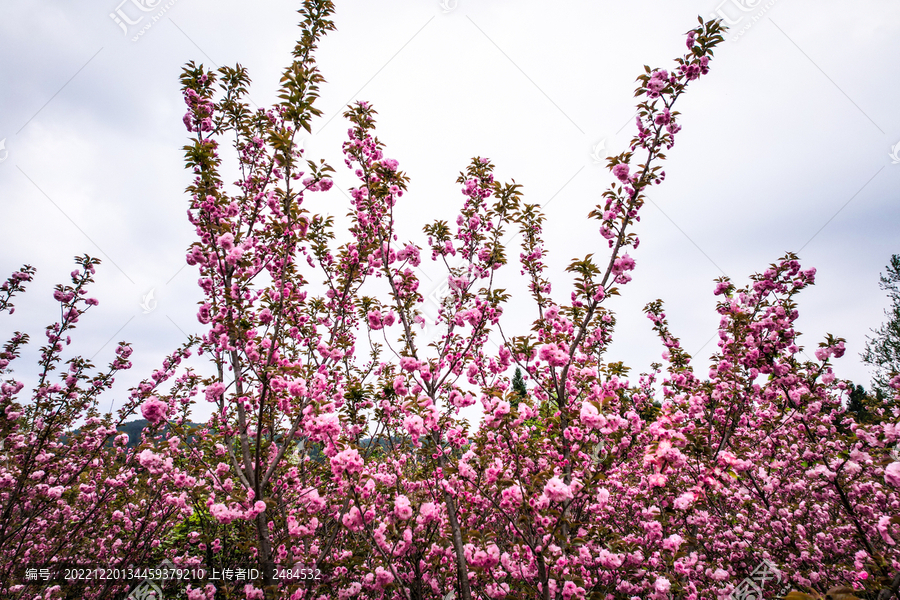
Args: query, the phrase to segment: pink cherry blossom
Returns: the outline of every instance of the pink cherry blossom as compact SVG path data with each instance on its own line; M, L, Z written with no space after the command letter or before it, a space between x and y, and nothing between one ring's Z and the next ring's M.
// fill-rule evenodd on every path
M884 478L885 482L897 488L900 488L900 462L895 461L889 464L884 471Z
M573 494L569 486L564 483L560 478L552 476L544 487L544 492L552 502L562 502L573 498Z
M155 425L165 419L168 412L168 405L154 396L150 396L141 406L141 412L144 418L152 424Z

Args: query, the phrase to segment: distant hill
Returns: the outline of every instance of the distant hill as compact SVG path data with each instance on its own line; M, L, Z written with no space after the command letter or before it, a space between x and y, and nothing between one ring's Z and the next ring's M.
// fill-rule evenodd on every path
M137 446L140 442L143 429L150 423L144 418L124 423L116 429L121 433L128 433L129 440L126 446L130 448ZM188 422L184 425L191 427L195 427L201 425L198 423ZM160 433L164 433L167 429L167 426L163 426L160 430ZM194 437L190 436L188 442Z
M116 428L120 432L127 433L129 437L127 445L128 448L132 448L138 444L141 438L141 434L144 428L148 424L148 420L143 419L127 422Z
M140 443L142 431L149 423L144 418L124 423L116 429L121 433L127 433L129 437L127 447L132 448L136 446ZM390 441L384 438L379 438L375 445L380 446L382 451L389 451L392 441L395 445L409 440L404 436L396 436ZM310 458L319 462L325 461L323 456L321 443L313 443L309 449ZM367 448L373 443L371 438L363 438L359 440L359 445L363 448ZM197 423L189 422L185 425L194 427L202 425ZM160 429L160 433L167 431L165 426ZM190 436L188 442L194 437ZM280 439L280 434L276 439Z

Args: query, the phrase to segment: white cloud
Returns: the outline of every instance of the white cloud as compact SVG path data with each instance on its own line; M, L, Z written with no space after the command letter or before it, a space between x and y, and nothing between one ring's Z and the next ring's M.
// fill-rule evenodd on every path
M891 165L888 152L900 139L894 42L900 34L900 9L872 0L852 5L780 0L737 41L727 41L716 54L710 74L694 84L681 103L683 129L665 167L669 178L651 196L677 227L652 204L644 209L634 280L614 303L620 325L609 359L623 360L639 373L662 352L640 310L648 300L663 298L674 330L692 353L708 341L718 324L711 282L723 270L740 283L787 251L800 249L804 267L817 266L819 284L800 296L802 341L811 349L826 332L848 338L848 355L838 363L838 374L865 383L867 374L857 357L869 328L879 325L886 300L877 288L878 274L897 247L899 165ZM250 96L261 105L273 103L280 73L295 42L298 2L256 3L179 0L135 43L108 17L117 5L7 2L0 9L0 53L4 61L0 138L7 137L8 159L0 164L2 272L28 261L41 268L14 325L37 335L54 313L48 291L70 271L75 253L109 254L98 274L99 312L79 330L86 346L98 347L127 322L119 337L135 343L135 369L119 383L131 384L147 374L188 332L197 331L195 270L188 266L173 280L194 233L185 218L187 174L179 150L185 141L178 76L185 61L245 65L254 81ZM406 237L423 244L422 222L451 217L461 197L454 180L473 155L490 156L500 179L523 183L527 201L548 204L548 245L558 299L567 299L565 266L573 257L606 250L594 224L585 219L610 178L589 156L593 145L628 124L615 139L631 138L634 80L645 64L667 68L684 49L683 33L718 6L705 0L608 4L583 1L556 8L534 0L478 2L464 0L444 14L438 1L337 2L336 30L323 41L317 58L326 80L319 105L325 114L307 148L337 168L339 185L351 185L339 151L347 126L339 116L322 128L350 100L369 99L379 112L379 136L413 179L400 222ZM331 215L343 215L346 200L337 189L328 194ZM139 301L153 287L159 308L144 316ZM63 215L23 176L24 171L69 217ZM714 340L699 353L704 360L714 348ZM109 359L112 344L97 359Z

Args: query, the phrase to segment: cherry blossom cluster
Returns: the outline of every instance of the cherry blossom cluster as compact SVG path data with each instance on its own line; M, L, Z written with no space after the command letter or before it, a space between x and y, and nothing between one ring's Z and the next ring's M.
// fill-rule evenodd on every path
M639 375L607 357L617 320L604 303L635 276L640 212L681 127L674 104L692 81L706 75L723 27L712 20L686 33L687 52L672 69L647 68L638 80L637 132L628 151L608 160L614 181L591 213L611 251L601 264L591 255L569 263L570 282L549 272L541 207L526 203L520 184L497 181L492 160L476 155L455 180L462 197L453 217L424 225L422 246L397 218L409 199L409 177L376 134L376 110L363 100L348 107L344 162L353 183L347 186L349 228L336 232L332 168L307 158L297 137L322 113L314 106L323 80L313 57L320 38L333 28L331 1L304 1L300 36L273 108L250 109L248 72L240 66L209 70L190 62L181 76L187 126L188 218L196 233L185 260L198 274L200 332L130 392L117 416L100 414L99 402L118 372L130 368L131 347L121 342L105 371L76 356L64 361L72 331L97 301L86 294L98 260L80 256L70 285L55 287L61 318L47 328L34 387L10 376L0 386L0 595L16 598L113 597L127 593L121 582L69 582L40 589L19 577L18 564L81 561L151 565L167 559L177 566L258 565L261 582L194 581L185 590L163 589L196 600L227 598L311 600L529 599L554 600L722 600L765 558L799 592L822 594L838 584L882 600L900 588L900 462L890 453L900 441L900 411L876 408L864 423L847 409L849 386L835 375L833 364L847 350L845 340L828 335L809 356L799 341L797 295L816 279L789 254L739 288L725 277L715 283L720 338L708 372L700 376L669 325L661 300L645 308L662 345L661 362ZM513 336L505 314L514 295L497 287L507 259L506 233L515 227L521 237L518 267L536 309L530 329ZM430 262L446 285L429 338L425 335L423 266ZM11 302L35 273L26 265L0 287L0 311L13 312ZM0 370L6 376L29 338L16 332L0 352ZM139 414L148 424L133 448L118 426ZM298 581L275 576L288 568L313 569L322 578ZM230 171L219 154L226 142L233 146L238 167ZM195 402L213 411L207 423L191 423ZM209 361L202 373L183 364L195 351ZM890 384L900 395L900 374Z

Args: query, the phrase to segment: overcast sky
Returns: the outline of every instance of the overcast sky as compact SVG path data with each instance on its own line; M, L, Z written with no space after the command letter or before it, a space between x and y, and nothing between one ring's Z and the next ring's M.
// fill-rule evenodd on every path
M574 257L608 252L594 222L585 218L611 180L600 157L621 151L634 132L634 80L645 64L668 69L684 51L684 32L716 13L734 23L707 76L693 83L680 104L682 130L665 166L667 181L652 190L638 230L641 240L634 279L612 305L620 324L608 360L622 360L638 374L663 351L641 310L648 301L662 297L674 332L702 366L707 363L717 325L713 279L725 273L740 285L788 251L799 251L804 267L817 267L817 285L800 295L800 329L809 354L827 332L847 339L848 352L837 366L838 375L867 385L869 374L858 358L869 329L883 322L887 299L878 287L878 274L900 247L900 116L899 3L885 0L736 0L572 1L564 3L489 0L337 1L336 30L322 42L317 61L326 80L318 106L324 113L305 143L310 158L323 158L338 170L335 189L316 197L315 210L343 216L353 178L343 167L340 147L348 127L340 114L350 101L369 100L379 113L377 134L413 181L402 201L401 236L425 245L420 225L437 218L452 219L462 197L454 179L474 155L491 157L499 180L522 183L526 201L546 206L547 239L557 299L566 302L569 288L564 266ZM93 291L101 303L79 324L74 349L104 365L120 339L132 342L134 370L120 378L116 403L190 333L202 331L195 315L200 294L195 267L184 267L184 253L195 236L186 219L188 175L180 148L187 142L178 78L182 65L191 60L213 66L243 64L254 80L250 96L258 106L271 105L298 32L298 1L173 0L43 1L6 0L0 7L0 141L0 193L3 278L26 262L39 270L15 314L0 325L4 341L14 329L30 332L33 343L15 369L20 377L32 370L45 325L56 317L52 284L66 280L76 254L88 253L103 259ZM439 270L428 267L421 278L426 295L438 284ZM531 315L529 305L508 308L512 319Z

